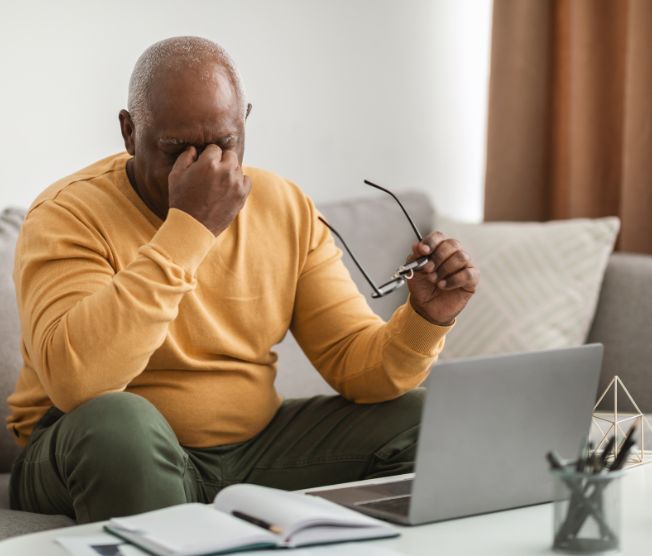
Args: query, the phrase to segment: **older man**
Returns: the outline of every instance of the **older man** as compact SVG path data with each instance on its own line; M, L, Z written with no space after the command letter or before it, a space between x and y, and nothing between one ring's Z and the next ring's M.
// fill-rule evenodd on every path
M191 501L209 502L219 489L234 482L250 482L286 488L299 488L404 472L412 469L420 412L419 386L443 346L446 332L477 287L477 272L458 243L434 232L415 245L411 257L429 255L431 260L409 283L411 298L386 324L369 309L341 262L339 252L311 201L294 184L263 170L242 166L246 120L249 110L234 64L219 46L201 38L179 37L153 44L138 60L130 82L128 110L119 112L126 152L106 158L52 185L34 202L26 218L17 247L15 278L22 328L24 365L10 403L9 427L25 447L13 469L11 485L12 508L73 516L81 523ZM275 356L271 349L290 329L315 366L341 396L281 401L274 388Z

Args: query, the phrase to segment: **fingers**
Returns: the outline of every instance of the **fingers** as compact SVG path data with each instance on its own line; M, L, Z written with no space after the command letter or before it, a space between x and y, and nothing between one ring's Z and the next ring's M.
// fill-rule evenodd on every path
M205 147L198 160L210 160L212 164L217 164L236 170L240 168L238 157L235 151L231 150L222 150L217 144L210 144Z
M245 197L250 193L252 186L251 178L249 176L245 175L243 177L243 190L245 194Z
M188 168L191 164L197 160L197 149L193 146L188 146L177 158L173 166L172 171L177 171Z
M237 154L234 150L223 150L222 153L222 162L230 166L235 167L239 167L239 162Z
M437 282L447 279L450 276L472 265L471 260L467 253L460 249L453 251L447 259L437 267L436 265L436 278ZM443 244L440 249L450 249L452 248Z
M215 144L209 144L204 147L199 159L207 159L211 158L220 161L223 153L221 148Z
M466 267L461 270L449 276L444 280L440 280L438 283L438 287L443 290L462 289L471 293L475 293L479 280L480 274L477 268L473 267Z
M431 259L421 270L427 279L441 289L463 288L474 292L479 279L479 271L474 267L470 257L463 249L460 243L456 240L447 236L441 232L432 232L421 241L412 245L413 254L408 258L413 259L426 255Z
M430 249L420 242L415 242L412 246L412 253L407 257L405 262L408 263L413 261L430 253ZM434 263L428 263L420 270L427 272L431 272L434 268Z
M419 256L428 254L435 253L441 244L443 242L449 239L444 233L437 231L431 233L424 237L420 243L418 243Z

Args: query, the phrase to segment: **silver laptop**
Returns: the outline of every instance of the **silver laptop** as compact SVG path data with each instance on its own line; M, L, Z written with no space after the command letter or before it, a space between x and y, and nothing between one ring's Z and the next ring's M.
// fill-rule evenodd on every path
M428 379L413 479L389 478L381 484L354 486L308 493L328 499L370 515L401 524L419 524L547 502L553 500L553 486L544 454L553 449L564 457L574 457L589 431L601 368L603 347L600 343L566 349L461 360L435 364Z

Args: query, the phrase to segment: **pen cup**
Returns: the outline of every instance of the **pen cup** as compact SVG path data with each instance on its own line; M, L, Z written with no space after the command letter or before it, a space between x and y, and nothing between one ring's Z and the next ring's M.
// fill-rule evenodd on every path
M622 471L605 472L597 474L581 473L567 468L553 471L555 493L554 510L553 550L560 552L578 554L618 554L621 550L622 533L621 526Z

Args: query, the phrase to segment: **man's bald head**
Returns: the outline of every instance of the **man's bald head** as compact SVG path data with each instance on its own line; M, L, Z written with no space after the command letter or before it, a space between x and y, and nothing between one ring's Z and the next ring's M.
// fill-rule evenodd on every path
M130 79L128 99L128 109L135 124L149 121L149 102L152 89L158 79L168 77L183 71L194 71L198 79L207 81L213 78L211 67L218 66L224 69L229 78L239 100L243 119L246 115L246 104L244 90L239 74L231 57L221 46L207 39L191 36L183 36L169 38L158 42L149 47L139 58L136 63Z
M121 110L119 114L120 126L126 150L132 157L127 162L126 169L129 180L137 193L153 213L164 219L169 207L169 176L178 158L190 148L200 157L206 148L211 152L219 150L222 158L236 156L238 164L242 166L245 144L245 121L252 105L246 105L240 78L231 58L220 46L206 39L195 37L175 37L158 42L147 49L138 59L131 77L127 110Z

